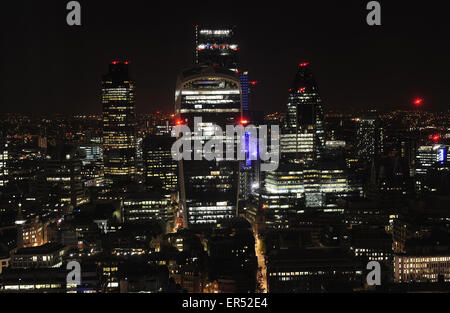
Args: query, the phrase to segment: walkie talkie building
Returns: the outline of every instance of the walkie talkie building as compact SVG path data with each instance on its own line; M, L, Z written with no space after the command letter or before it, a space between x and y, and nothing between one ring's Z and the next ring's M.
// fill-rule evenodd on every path
M216 125L221 127L224 133L228 125L239 124L241 116L241 90L239 80L236 74L227 69L218 67L198 66L182 72L178 79L176 93L176 112L178 119L176 125L185 124L194 132L194 118L201 118L202 122L197 126L201 132L200 136L187 137L183 140L194 140L201 141L202 145L210 139L214 133ZM215 159L211 161L206 160L202 151L200 160L195 160L194 156L189 160L181 160L179 165L180 203L184 215L185 227L216 224L221 220L235 217L237 208L239 171L239 161L235 160ZM235 138L226 138L224 134L223 139L235 142Z

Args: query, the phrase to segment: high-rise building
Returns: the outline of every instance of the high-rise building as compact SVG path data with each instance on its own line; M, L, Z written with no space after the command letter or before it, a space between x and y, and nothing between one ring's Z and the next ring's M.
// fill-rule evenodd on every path
M235 72L238 72L238 58L237 56L239 48L237 43L236 34L236 27L210 27L195 25L195 64L199 65L203 64L206 65L223 67Z
M9 157L8 150L8 146L7 142L5 138L0 137L0 187L1 187L5 186L8 182L8 161Z
M357 126L357 156L363 160L370 160L375 157L380 155L383 151L383 130L380 124L379 119L375 118L363 118L358 121Z
M261 172L260 165L261 167L261 162L259 158L258 147L259 147L258 140L256 134L252 134L252 131L247 131L244 136L245 160L240 162L240 170L239 199L248 199L252 195L259 189ZM252 125L258 124L252 122Z
M171 216L170 204L171 202L170 195L165 195L160 193L144 192L131 194L126 196L123 203L123 218L126 223L136 223L154 220L168 221Z
M169 191L175 191L177 188L177 162L172 157L171 152L171 148L174 141L173 137L162 135L150 135L145 138L143 142L144 175L146 183L151 186L160 188Z
M249 82L248 70L243 72L239 73L240 80L242 92L242 107L243 111L248 111L250 108L250 88L251 82Z
M134 81L130 78L128 70L128 62L123 62L113 61L109 66L109 70L108 74L104 75L102 82L103 128L104 166L105 183L110 184L118 184L133 181L136 177L136 123L135 100L135 88Z
M301 63L298 68L293 84L289 90L286 117L284 130L280 141L282 157L290 163L300 163L310 165L317 161L321 157L325 145L324 120L322 101L320 97L318 88L308 63Z
M88 144L83 144L79 146L79 149L81 153L80 156L83 165L87 165L98 161L101 160L102 156L102 149L101 145L97 144L90 143Z
M236 125L240 122L241 114L241 92L239 79L235 73L224 68L217 67L198 66L183 72L179 77L176 92L176 104L175 111L178 118L177 124L185 123L194 132L194 118L201 117L202 121L198 127L201 132L200 136L194 135L195 139L203 144L212 138L216 126L220 126L224 132L227 125ZM238 196L239 162L216 158L211 161L205 160L202 151L200 160L195 160L193 155L190 160L182 160L179 164L180 204L184 214L184 220L190 225L213 224L223 219L235 217ZM181 140L192 140L191 136ZM235 140L225 137L226 140Z
M276 171L271 171L266 173L263 183L263 188L261 191L261 199L263 207L266 211L267 226L271 227L280 228L289 227L288 220L298 214L305 213L305 209L321 210L331 212L336 209L333 199L346 197L349 190L348 179L345 171L328 164L322 164L314 168L305 167L301 165L283 163Z
M450 162L450 154L447 152L450 150L450 146L437 144L436 145L420 146L416 152L415 163L415 174L420 176L421 175L426 175L433 166L439 166L444 164Z
M414 172L413 170L415 185L415 189L417 193L443 191L447 188L448 184L444 182L448 181L447 177L450 166L450 146L442 144L433 144L435 145L419 146L416 153L414 164Z
M195 63L217 67L222 67L230 70L238 74L240 84L241 94L242 110L246 119L250 116L250 104L251 88L256 82L249 81L249 72L241 70L238 61L238 55L239 47L236 36L236 27L220 26L210 27L197 25L195 28ZM246 198L259 182L259 160L253 161L246 157L246 161L240 162L240 169L239 190L240 198ZM246 133L246 150L248 154L250 133ZM253 119L251 124L255 125Z
M103 150L101 144L95 143L87 143L79 146L80 156L82 163L82 168L81 173L86 186L95 186L99 187L104 185L103 160Z
M82 169L82 163L77 154L75 148L70 146L58 145L50 149L50 153L42 163L42 168L38 176L35 187L39 199L46 202L57 204L65 204L77 207L90 201L86 191L81 173Z

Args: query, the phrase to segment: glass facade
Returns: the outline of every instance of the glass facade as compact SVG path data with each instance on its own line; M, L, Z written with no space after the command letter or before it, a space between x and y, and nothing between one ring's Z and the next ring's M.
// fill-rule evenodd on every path
M380 155L383 151L383 130L380 126L378 119L374 118L365 118L359 120L357 126L357 154L360 159L366 160L370 160L376 156Z
M146 137L143 143L144 170L144 174L147 184L160 187L161 188L168 191L175 191L177 188L177 162L172 158L171 151L171 147L175 139L169 136L157 135L152 135L147 137Z
M135 100L135 90L134 83L130 78L128 74L128 62L118 62L114 61L110 65L108 74L103 77L102 86L103 120L103 133L104 165L105 183L109 184L134 181L136 173L136 123Z
M241 116L241 93L239 79L234 73L223 68L200 66L186 71L179 77L176 94L176 113L180 120L194 131L194 118L202 117L202 123L198 125L201 132L201 136L183 137L182 140L197 140L203 144L211 139L216 125L221 127L224 133L227 125L238 124ZM204 160L203 151L201 160L195 160L193 155L190 160L182 160L179 165L180 173L180 183L181 205L186 225L213 224L217 223L222 219L228 219L236 216L236 210L238 194L239 168L239 161L222 159L215 159L211 161ZM236 142L235 138L227 138L223 132L222 140Z
M312 164L321 157L325 145L324 122L322 103L316 83L308 63L300 64L292 86L289 90L284 131L280 139L281 151L288 161L294 163L300 163L308 165Z
M236 39L236 27L223 27L219 28L215 27L206 27L195 25L195 41L196 45L195 50L195 63L199 65L202 64L223 67L235 72L238 72L238 58L237 56L239 48Z

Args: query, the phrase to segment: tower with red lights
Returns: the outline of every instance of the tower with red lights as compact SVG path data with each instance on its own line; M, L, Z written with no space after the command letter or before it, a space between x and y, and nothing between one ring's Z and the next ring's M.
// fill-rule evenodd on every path
M128 183L135 180L136 176L136 123L135 100L135 86L134 82L129 75L129 65L127 61L124 62L114 61L109 65L109 72L103 76L102 83L103 126L104 169L105 183L109 185L119 185Z
M238 72L238 55L239 47L236 38L236 26L230 27L226 26L218 27L210 27L195 25L195 64L200 65L218 66L221 67L226 68L234 72Z
M215 126L220 126L224 133L228 124L246 124L245 120L241 118L242 111L241 98L241 90L238 76L233 72L222 67L215 67L202 65L194 67L183 72L178 78L175 103L175 110L177 117L176 125L184 124L194 131L194 120L201 117L200 134L195 136L196 141L201 141L202 145L211 140L215 130ZM201 158L196 160L193 154L190 160L181 160L179 164L180 209L182 209L185 227L193 227L217 225L222 220L230 219L236 216L237 208L239 173L239 160L216 159L210 161L205 158L201 151ZM235 142L236 138L224 137L226 141L230 140ZM180 140L193 140L189 138ZM194 148L195 143L191 143Z
M281 137L281 147L282 157L289 162L310 165L314 164L321 156L325 145L324 122L324 117L321 97L309 63L304 62L299 64L297 72L288 94L288 100L286 108L286 118L283 133Z

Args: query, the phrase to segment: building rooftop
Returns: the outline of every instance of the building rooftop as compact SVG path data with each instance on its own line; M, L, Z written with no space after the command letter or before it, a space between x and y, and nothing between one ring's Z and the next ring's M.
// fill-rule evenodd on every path
M53 243L48 243L41 246L24 248L19 249L15 254L18 255L33 255L46 254L58 251L64 248L65 247L61 244L51 242Z

